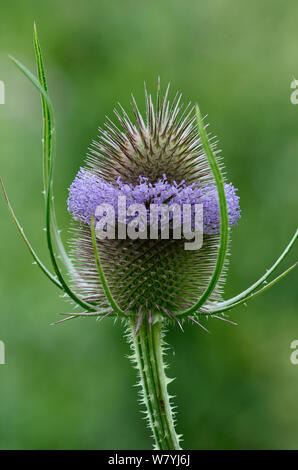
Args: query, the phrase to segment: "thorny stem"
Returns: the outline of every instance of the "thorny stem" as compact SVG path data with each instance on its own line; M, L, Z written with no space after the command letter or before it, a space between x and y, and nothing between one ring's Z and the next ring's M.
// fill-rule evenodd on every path
M156 450L177 450L181 449L179 442L180 436L176 434L173 412L170 402L170 397L167 390L167 386L172 380L166 377L165 370L165 365L163 359L163 342L162 321L157 321L150 326L147 320L143 322L137 334L135 336L136 320L131 318L129 328L129 339L134 353L132 359L139 373L142 401L146 407L147 413L147 418L152 431Z

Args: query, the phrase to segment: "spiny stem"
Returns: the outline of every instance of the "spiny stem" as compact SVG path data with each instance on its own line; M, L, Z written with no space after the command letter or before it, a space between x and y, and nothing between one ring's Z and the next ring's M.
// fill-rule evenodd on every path
M135 333L137 319L131 319L129 324L128 333L128 337L134 352L132 359L139 373L142 398L142 402L146 407L148 423L152 431L155 442L155 449L160 450L177 450L181 449L179 442L180 436L176 434L173 412L170 402L170 397L167 391L167 386L172 380L166 377L163 356L163 329L161 320L157 321L150 326L146 320L143 322L136 336Z

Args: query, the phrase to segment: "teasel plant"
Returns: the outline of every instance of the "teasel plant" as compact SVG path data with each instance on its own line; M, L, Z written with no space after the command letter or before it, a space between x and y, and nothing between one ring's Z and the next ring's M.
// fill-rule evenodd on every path
M239 198L233 185L226 182L223 164L216 142L207 131L207 126L198 106L182 106L180 93L170 102L168 98L169 87L161 96L159 80L156 100L145 90L146 115L144 120L132 96L132 120L120 104L115 111L118 125L108 118L103 128L99 130L99 139L93 142L88 154L85 167L80 170L69 191L68 208L73 217L68 251L63 245L56 218L53 191L53 171L56 131L53 108L49 95L42 55L36 29L34 24L34 41L37 77L15 58L10 58L18 68L30 81L40 94L43 114L43 191L45 202L46 240L53 272L44 265L34 250L14 212L2 180L1 187L11 216L34 261L47 277L80 312L66 314L58 323L82 317L97 319L112 318L122 320L132 350L131 359L138 373L141 403L145 408L145 416L154 440L154 448L158 450L181 450L182 436L176 433L176 419L167 385L173 380L167 377L164 359L166 344L164 338L165 330L176 324L182 329L186 321L207 330L202 319L211 318L233 323L227 316L231 310L251 300L277 283L295 268L296 263L277 276L272 276L294 245L298 235L298 229L287 246L271 267L252 285L234 297L224 300L222 296L227 269L231 230L240 217ZM107 202L113 204L119 195L125 195L130 202L166 204L202 203L204 213L203 223L204 233L203 246L198 250L184 250L184 238L154 239L97 239L95 227L98 219L94 213L98 204Z

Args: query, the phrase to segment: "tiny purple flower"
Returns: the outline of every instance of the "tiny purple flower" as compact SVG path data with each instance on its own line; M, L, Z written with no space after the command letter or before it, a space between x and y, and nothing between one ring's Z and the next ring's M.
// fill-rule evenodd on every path
M191 204L193 210L191 215L194 215L194 204L203 204L203 230L206 235L218 234L220 227L220 218L217 191L215 186L210 184L201 187L199 183L195 183L188 185L183 181L179 185L176 181L169 183L165 174L155 183L150 183L148 179L139 175L139 181L137 185L124 183L119 176L115 184L108 182L103 179L98 177L90 171L81 168L69 189L68 210L72 215L74 219L82 222L90 226L91 222L91 217L95 215L96 208L102 204L107 203L112 205L117 217L118 211L118 196L126 196L127 209L131 204L143 204L147 209L149 223L149 205L154 204L159 205L164 204L169 207L173 204L177 204L182 208L183 204ZM237 223L241 212L239 205L239 198L236 194L237 189L231 184L225 184L225 191L228 210L229 224L234 227ZM128 223L131 218L127 218Z

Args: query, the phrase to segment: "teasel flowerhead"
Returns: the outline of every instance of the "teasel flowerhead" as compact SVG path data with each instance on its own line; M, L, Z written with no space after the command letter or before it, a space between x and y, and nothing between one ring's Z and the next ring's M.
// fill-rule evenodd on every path
M132 120L120 105L114 111L118 124L108 119L90 148L85 167L81 168L69 190L68 209L77 223L73 224L71 246L73 263L78 274L73 281L73 290L86 301L105 306L106 296L99 278L90 228L92 217L97 221L95 214L98 206L107 202L115 208L116 217L119 196L126 196L126 211L133 204L142 204L147 208L149 225L149 207L152 203L158 206L176 204L183 209L183 204L190 204L193 211L196 203L203 206L203 244L199 250L185 250L185 238L175 239L169 235L169 239L150 239L149 233L147 239L121 240L117 238L96 241L101 264L110 292L122 311L151 322L157 314L178 322L181 313L191 308L207 288L216 264L220 237L220 214L216 184L202 143L194 107L189 103L186 107L181 102L181 94L177 93L172 102L168 99L169 85L162 98L159 86L154 104L145 87L145 117L141 115L133 95L131 106ZM240 215L239 198L233 185L224 183L229 225L236 225ZM209 301L221 301L227 265L226 259L214 288L210 294ZM219 167L223 170L223 162L216 148L216 141L209 137L210 146ZM126 220L127 224L131 221L131 217Z

